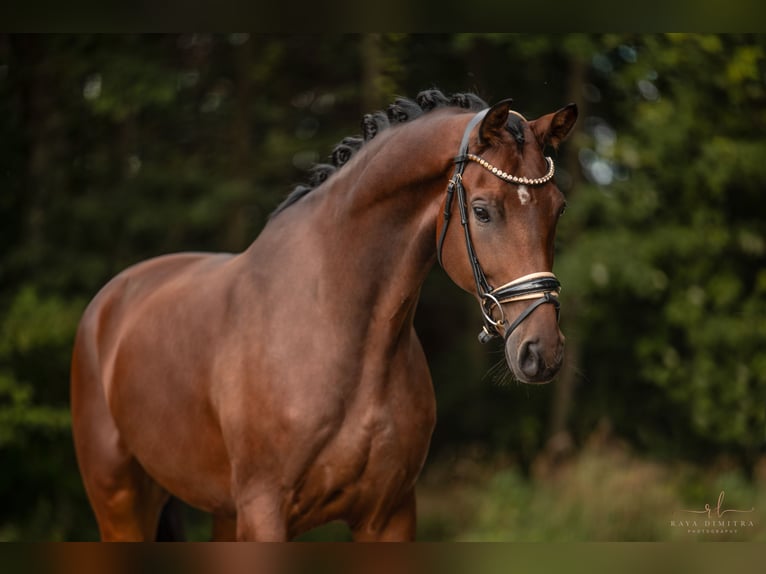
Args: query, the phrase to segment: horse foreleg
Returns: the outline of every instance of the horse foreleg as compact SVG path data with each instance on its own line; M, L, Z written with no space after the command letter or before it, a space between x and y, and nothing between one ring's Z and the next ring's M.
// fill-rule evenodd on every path
M378 516L363 521L352 527L352 535L355 542L369 542L400 541L407 542L414 541L416 532L416 508L414 491L411 491L385 520Z
M278 496L261 494L246 499L237 506L236 534L239 541L268 541L279 542L287 540L287 527L285 517Z

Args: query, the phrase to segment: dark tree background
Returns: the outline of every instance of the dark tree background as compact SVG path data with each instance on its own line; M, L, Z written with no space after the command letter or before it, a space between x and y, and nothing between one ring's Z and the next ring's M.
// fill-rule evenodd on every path
M766 37L745 35L516 35L494 34L406 35L0 35L0 540L89 539L97 535L76 468L69 429L68 372L73 333L85 304L110 277L134 262L163 253L184 250L242 251L257 235L271 210L342 137L358 133L360 115L433 86L447 92L474 91L490 102L513 96L518 110L531 118L576 101L582 110L576 133L558 154L557 178L570 206L559 227L556 271L563 283L562 327L568 339L566 367L556 382L543 388L498 384L487 374L502 355L475 342L480 319L475 303L436 268L425 286L416 322L429 357L438 400L439 420L422 490L433 501L456 475L442 469L469 459L489 469L513 468L512 483L489 481L494 505L515 503L502 497L537 485L540 465L586 452L594 437L614 437L634 455L661 465L718 466L736 474L745 495L766 479L766 138ZM476 524L430 526L426 537L500 536L507 531L480 512ZM600 534L580 525L584 536ZM664 536L651 530L635 536Z

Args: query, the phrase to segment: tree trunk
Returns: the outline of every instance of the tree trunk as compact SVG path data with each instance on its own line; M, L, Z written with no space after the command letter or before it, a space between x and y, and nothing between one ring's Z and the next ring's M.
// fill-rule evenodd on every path
M252 126L252 110L253 88L252 78L253 42L252 38L244 37L233 47L235 64L234 91L234 112L231 126L232 176L243 185L252 183L253 145L251 132ZM231 207L228 218L226 235L224 241L226 249L236 251L243 249L252 239L249 235L250 227L246 197L238 197Z
M579 306L577 297L572 297L567 303L565 311L568 324L572 326L566 334L565 361L560 375L555 383L552 399L548 447L555 451L566 450L571 443L568 428L569 419L572 408L577 380L577 370L581 349L577 329ZM587 80L587 62L578 56L570 58L568 77L568 100L577 104L581 120L577 125L582 126L582 120L586 115L586 101L583 96L583 87ZM567 192L570 199L576 192L578 184L582 181L576 146L570 145L565 148L563 163L572 180L571 188ZM580 233L574 232L569 242L576 240Z
M382 105L381 82L381 77L383 73L383 68L381 44L381 35L374 33L363 34L361 41L361 51L362 75L361 82L362 86L361 93L361 102L363 113L377 109Z
M44 250L47 210L53 194L63 193L66 187L67 177L66 171L57 162L66 155L67 143L63 133L64 118L58 110L63 107L58 100L59 94L55 88L62 85L46 60L46 52L53 51L48 44L52 41L49 37L32 35L11 35L9 45L9 73L19 88L19 109L21 117L26 160L23 190L24 200L20 207L23 211L23 223L22 240L26 254L26 264L31 270L38 266Z

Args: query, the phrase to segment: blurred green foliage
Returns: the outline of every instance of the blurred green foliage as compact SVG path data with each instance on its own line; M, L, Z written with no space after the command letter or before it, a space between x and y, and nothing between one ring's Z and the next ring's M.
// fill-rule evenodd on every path
M649 539L667 536L652 519L634 518L627 529L611 524L609 515L640 514L642 506L619 493L647 487L646 511L652 513L689 495L666 468L682 459L688 466L686 485L709 464L724 460L734 469L714 476L735 476L742 500L755 496L751 481L766 452L766 198L766 37L759 35L579 35L438 34L306 35L0 35L0 469L0 539L79 539L95 537L95 527L80 484L69 433L68 370L73 333L84 305L109 278L131 263L162 253L183 250L242 250L256 237L267 216L314 162L325 161L335 141L358 132L361 114L434 85L447 92L474 90L491 102L510 96L530 119L576 100L582 111L576 134L557 154L557 179L570 204L559 226L556 271L564 284L562 322L571 350L559 381L543 388L496 384L492 372L503 353L475 342L480 321L475 303L436 269L424 287L416 324L431 364L440 414L432 450L437 459L468 447L486 461L503 452L504 466L477 474L481 492L444 490L444 483L425 481L426 538ZM619 458L607 463L584 452L568 490L542 479L533 471L562 435L575 453L606 423L649 463ZM601 483L610 497L596 506L578 507L578 485ZM432 492L456 501L439 519ZM712 477L689 502L715 495ZM551 519L526 531L517 526L541 514ZM557 493L572 499L555 510L547 500Z
M762 452L766 437L766 345L764 266L766 229L760 208L765 174L766 141L761 137L766 124L763 39L692 35L646 36L635 49L635 63L609 76L625 95L614 107L621 114L596 127L579 152L595 165L601 161L616 173L610 184L582 185L571 205L571 224L577 228L575 241L566 243L570 222L562 224L563 241L568 247L560 259L560 272L570 278L568 292L579 300L590 365L600 363L601 377L589 369L594 391L619 404L613 415L621 427L643 443L676 456L712 446L736 450L751 460ZM625 389L634 399L626 402Z
M619 441L596 432L577 456L552 466L545 456L539 459L531 477L524 476L519 470L502 462L473 459L469 452L451 460L444 459L431 466L423 477L420 501L420 539L431 540L546 542L681 541L766 541L763 519L766 503L766 476L751 482L739 468L701 468L676 461L662 464L640 457ZM705 520L711 525L722 519L731 523L723 528L705 527ZM697 529L686 527L681 521L698 520ZM717 517L717 500L722 491L721 518ZM712 508L710 518L704 511L706 503ZM726 512L733 510L748 511L740 513Z

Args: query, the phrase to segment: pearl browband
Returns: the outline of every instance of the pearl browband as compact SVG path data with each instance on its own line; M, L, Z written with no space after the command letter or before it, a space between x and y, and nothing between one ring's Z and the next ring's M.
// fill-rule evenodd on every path
M482 158L473 154L469 153L464 156L468 159L477 163L501 179L509 183L520 185L541 185L551 180L554 176L555 169L553 160L547 156L545 157L549 167L548 172L543 176L539 178L534 178L518 177L507 173L494 166Z

